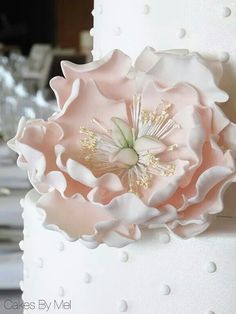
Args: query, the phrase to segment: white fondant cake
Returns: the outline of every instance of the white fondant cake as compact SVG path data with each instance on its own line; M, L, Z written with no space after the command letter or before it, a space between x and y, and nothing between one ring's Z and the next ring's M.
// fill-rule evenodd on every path
M233 206L232 188L227 198L227 207L222 215L229 217L217 217L210 229L200 236L187 240L182 240L170 235L166 230L150 231L144 232L141 240L122 249L112 248L102 245L94 250L87 249L79 241L69 242L59 233L47 230L42 225L43 217L41 211L34 206L39 196L33 189L26 197L24 208L25 225L24 236L24 253L25 277L22 285L24 302L34 302L31 309L25 307L25 313L42 313L47 310L46 306L50 306L46 313L94 314L113 314L123 312L138 314L234 314L236 310L236 272L235 268L236 252L236 217L236 213ZM181 0L177 1L143 0L95 0L94 19L94 57L98 59L114 48L119 48L134 58L148 45L158 49L185 48L218 58L225 62L225 74L221 85L230 95L230 109L225 110L236 118L236 112L232 106L236 97L234 82L236 75L236 45L233 39L236 32L236 7L234 1L201 0L197 1Z
M151 231L144 234L142 240L121 249L101 246L94 250L88 249L78 242L67 242L62 235L42 227L42 212L33 205L39 196L33 189L26 197L24 206L25 232L23 261L24 259L25 274L23 298L25 302L35 302L36 310L25 310L25 313L45 313L38 309L39 300L46 300L52 306L47 313L94 314L113 314L123 312L135 314L219 314L234 314L236 307L236 273L235 269L236 251L236 219L222 218L218 217L210 229L200 236L187 240L178 239L169 235L166 231ZM71 303L71 310L55 310L54 299L59 304L63 300Z

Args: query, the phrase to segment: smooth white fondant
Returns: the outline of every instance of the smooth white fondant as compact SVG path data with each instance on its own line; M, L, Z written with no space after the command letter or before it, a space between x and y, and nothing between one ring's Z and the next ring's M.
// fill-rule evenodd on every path
M122 263L118 257L125 250L114 248L109 248L103 245L93 250L85 248L79 241L67 242L65 251L59 251L57 244L64 240L62 235L54 231L46 230L38 219L38 210L35 206L35 202L39 196L35 191L30 191L26 198L25 207L25 224L29 230L31 236L25 239L24 263L30 274L29 278L24 278L24 301L36 301L41 298L51 301L58 298L58 287L63 287L66 292L65 300L72 300L72 309L69 314L111 314L119 312L119 305L121 300L126 300L128 307L127 312L133 314L195 314L206 313L214 309L215 313L225 314L234 313L236 306L236 273L235 269L236 251L236 218L229 218L217 217L214 223L206 232L199 236L188 240L183 240L171 235L171 241L167 244L161 242L156 230L144 232L142 240L128 246L129 258L128 263ZM220 271L209 273L204 267L210 262L215 263ZM169 295L163 295L160 290L161 285L167 285L170 289ZM85 284L83 279L87 272L92 278L91 284ZM40 268L33 262L40 257L44 262L44 267ZM34 310L34 313L38 314L42 312ZM63 311L59 313L66 314L68 310ZM55 313L49 310L49 314Z
M141 0L95 0L94 28L96 33L94 37L94 60L98 59L102 57L112 50L117 48L125 52L135 60L140 53L146 46L150 46L158 50L181 49L187 49L198 52L204 56L224 62L224 74L220 86L223 89L230 95L228 103L222 107L225 113L229 116L231 120L236 121L236 90L235 86L236 76L236 41L232 39L236 36L236 2L224 0L200 0L196 1L182 0L177 1L167 0L151 0L147 1ZM235 204L236 202L235 183L229 190L225 198L226 205L224 212L220 215L236 217ZM115 36L113 30L118 25L122 30L122 36ZM148 10L143 8L146 6L150 7L148 14L142 14ZM100 7L104 8L100 14Z

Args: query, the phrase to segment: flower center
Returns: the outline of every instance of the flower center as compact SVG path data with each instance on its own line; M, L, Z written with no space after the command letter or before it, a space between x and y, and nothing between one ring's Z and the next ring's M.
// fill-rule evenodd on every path
M149 187L153 176L170 176L174 174L176 169L175 161L170 163L161 161L160 154L168 152L178 148L177 144L165 145L165 139L172 132L180 127L170 116L169 110L171 109L171 105L164 102L157 106L156 110L152 112L142 110L141 105L141 98L139 96L134 98L134 102L130 114L132 121L131 125L122 119L115 117L111 118L112 129L106 129L104 125L95 118L92 120L101 130L101 132L94 132L90 129L80 127L80 133L86 136L81 140L82 148L81 160L86 162L88 167L93 171L96 176L100 176L108 172L116 173L125 187L130 191L139 195L140 189Z
M137 164L139 158L137 152L132 148L122 148L114 157L111 161L116 163L119 167L120 164L121 168L123 166L129 168Z

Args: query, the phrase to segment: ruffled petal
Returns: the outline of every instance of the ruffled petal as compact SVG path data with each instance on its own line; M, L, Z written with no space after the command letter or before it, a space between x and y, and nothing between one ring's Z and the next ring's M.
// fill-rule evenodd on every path
M74 240L79 238L83 235L93 235L95 231L95 227L96 223L103 221L111 220L112 217L106 212L104 208L95 205L87 201L82 198L80 200L76 199L63 199L60 193L55 190L40 197L39 201L37 202L37 206L45 211L46 215L46 219L44 223L45 226L50 229L56 229L61 230L68 235L69 239Z
M210 106L217 102L225 102L229 99L227 93L221 90L217 85L219 81L219 77L222 71L220 62L214 61L215 69L212 73L213 62L211 60L209 67L206 66L208 60L204 60L197 54L192 53L181 55L183 54L175 54L174 51L170 52L166 51L156 52L154 49L146 48L136 62L136 67L142 65L142 69L147 69L148 74L154 78L164 86L170 87L180 82L187 82L195 87L199 93L202 103ZM143 67L143 65L148 58L152 61L147 66Z
M102 186L102 187L112 191L121 191L123 190L123 186L118 176L112 173L107 173L98 178L96 178L93 174L88 168L81 164L73 160L69 159L68 160L66 164L66 169L68 173L74 180L78 181L87 186L92 187L98 186Z
M132 194L125 194L112 200L110 204L106 206L97 205L87 201L81 197L80 199L65 199L55 190L40 197L37 203L37 207L44 210L46 214L44 224L46 228L61 232L70 240L80 239L84 244L90 248L94 248L103 242L110 246L121 247L128 244L141 237L141 233L137 225L144 222L148 219L152 218L157 214L157 210L153 208L148 208L139 198Z
M150 206L154 206L156 207L165 202L175 193L181 180L182 180L189 166L189 162L184 160L177 160L175 163L176 168L175 173L171 176L157 176L153 177L152 183L151 187L147 190L144 190L144 198L147 199L147 204Z
M96 84L95 81L89 80L86 84L77 79L73 82L72 86L71 93L63 107L61 112L57 115L52 116L51 119L61 125L62 125L66 138L73 136L74 140L80 136L79 131L81 127L89 128L99 133L105 128L110 129L112 124L110 119L115 116L123 120L127 119L126 104L106 97L101 93ZM99 126L100 122L103 129Z
M72 84L74 80L81 79L85 82L87 82L91 79L95 80L102 93L109 98L118 100L131 97L134 93L134 81L129 79L127 75L132 68L131 59L122 52L118 50L114 50L98 61L94 61L85 65L80 65L74 64L68 61L62 61L61 65L65 78L57 78L52 80L50 84L59 102L60 107L62 108L67 98L69 97Z

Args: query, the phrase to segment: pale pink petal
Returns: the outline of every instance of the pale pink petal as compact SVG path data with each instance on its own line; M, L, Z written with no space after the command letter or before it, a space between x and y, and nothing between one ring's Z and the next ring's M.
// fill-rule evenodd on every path
M187 170L189 166L189 162L184 160L178 160L175 162L176 168L175 173L171 176L153 176L151 187L147 190L144 190L144 197L147 201L148 206L154 206L156 207L165 202L175 193L181 180L186 173Z
M220 136L219 144L222 144L224 149L226 149L230 150L233 156L236 157L236 124L231 122L223 129L223 131L219 134Z
M83 184L90 187L101 186L108 189L108 190L115 191L119 191L123 190L123 186L118 176L112 173L107 173L98 178L93 175L93 174L88 168L81 164L73 160L69 159L68 158L66 165L66 169L71 178L82 183Z
M172 221L167 224L168 228L178 235L183 238L189 238L197 235L201 233L207 229L213 220L215 215L219 213L224 209L223 196L225 191L229 186L232 182L236 182L236 177L235 173L217 185L212 189L210 191L202 202L189 206L185 211L180 213L179 219Z
M180 82L188 82L188 84L192 85L198 90L202 103L210 106L217 102L224 102L228 100L228 95L217 86L221 70L220 71L216 70L212 73L211 70L213 64L211 63L209 67L206 67L207 60L203 61L199 55L194 53L187 55L176 54L163 51L161 52L156 52L153 50L149 49L143 52L135 65L138 67L140 63L143 64L145 59L151 59L151 64L149 65L148 74L152 76L164 86L170 87ZM220 63L215 61L219 70L221 68ZM216 79L213 75L217 72ZM156 63L153 62L156 57ZM148 57L145 57L147 53ZM152 58L149 57L152 54Z
M115 116L126 121L127 117L126 104L106 97L101 93L97 86L95 82L90 80L86 84L76 79L73 83L70 95L67 100L61 112L57 115L50 118L62 126L65 134L65 142L67 138L72 136L76 139L79 135L80 127L86 127L91 129L97 132L101 132L101 128L97 125L99 124L93 122L93 119L101 123L104 128L111 128L111 118Z
M141 224L150 219L158 215L158 209L151 207L147 206L139 197L132 193L126 193L114 198L110 203L106 205L106 209L111 215L113 217L117 220L121 221L124 225L127 224Z
M59 192L55 190L42 196L41 196L37 204L37 206L45 211L46 215L46 220L44 223L47 228L53 228L54 224L60 230L62 230L73 240L78 238L82 235L93 235L95 232L95 224L101 221L111 220L111 215L102 208L84 200L66 199L62 198Z
M132 70L131 59L119 50L115 50L107 54L102 60L94 61L85 65L79 65L66 61L62 61L61 65L65 79L58 79L51 81L51 85L53 89L60 104L60 107L63 107L63 104L70 95L70 91L73 81L77 79L81 79L85 82L87 82L91 79L95 80L101 92L109 98L117 99L118 100L131 97L135 93L134 88L134 81L127 78L127 74Z

